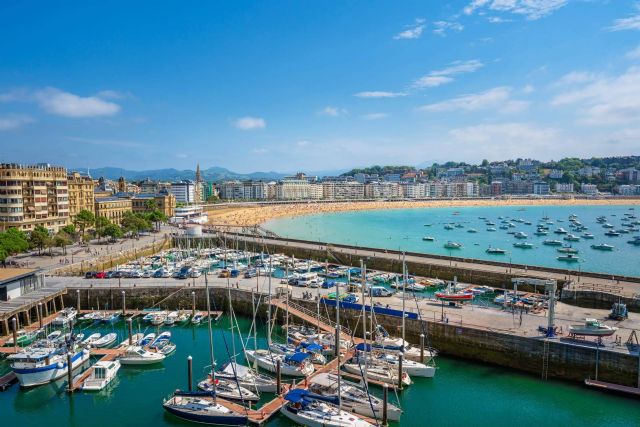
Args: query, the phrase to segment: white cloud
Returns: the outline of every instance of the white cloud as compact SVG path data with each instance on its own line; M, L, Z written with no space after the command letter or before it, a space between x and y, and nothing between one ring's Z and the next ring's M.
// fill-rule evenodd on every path
M533 93L535 90L534 86L530 84L528 84L524 86L522 90L522 93L527 94Z
M454 31L458 32L463 30L464 26L458 22L442 21L437 21L433 23L435 28L432 33L442 36L445 36L448 31Z
M417 87L422 88L437 87L444 84L452 82L454 79L450 77L442 76L434 76L428 75L420 78L414 82L414 86Z
M431 71L430 73L416 80L413 84L414 87L423 88L436 87L454 81L453 76L460 74L474 72L483 67L484 65L481 61L473 59L475 60L460 61L456 61L452 63L444 69Z
M409 25L407 29L399 33L393 37L395 40L406 39L415 39L420 38L425 28L424 19L416 19L415 24Z
M386 113L368 113L370 114L365 114L361 116L363 119L368 120L380 120L388 117L388 114Z
M419 108L420 111L431 112L446 112L459 111L468 112L482 110L492 108L504 113L516 113L522 111L529 107L529 102L525 101L511 99L512 88L508 87L496 87L480 93L464 95L441 102L425 105Z
M576 106L579 116L578 122L593 125L614 125L626 123L638 123L640 116L640 67L631 67L623 74L613 77L601 77L558 95L552 101L553 106Z
M582 84L596 80L598 77L596 74L588 72L580 71L573 71L566 74L559 79L556 83L556 85L571 85Z
M512 22L512 20L496 16L489 16L491 17L487 17L487 21L491 23L495 23L497 24L501 23Z
M512 123L490 124L484 124L449 130L449 134L454 137L457 141L469 143L478 143L497 142L503 145L512 144L516 146L536 144L544 144L555 140L559 133L558 129L539 127L535 125L527 123L511 122Z
M613 23L608 29L611 31L637 30L640 30L640 13L624 18L616 19ZM637 9L640 9L640 7L636 6Z
M625 54L625 58L633 60L640 59L640 45L638 45L638 46Z
M390 98L406 96L406 93L399 92L379 91L365 91L354 94L354 96L362 98Z
M523 15L530 20L536 20L549 15L567 4L569 0L473 0L463 10L465 14L469 15L473 14L476 10L485 9L500 12L505 12Z
M247 116L247 117L238 118L233 122L233 126L241 130L247 130L264 129L266 126L266 122L263 118L251 117Z
M117 114L121 108L118 104L105 100L97 96L82 97L68 92L65 92L55 88L49 87L34 93L34 98L40 107L48 113L65 117L74 118L81 118L105 116L111 116Z
M311 143L311 142L307 140L300 140L296 142L296 145L299 147L306 147L312 144Z
M331 106L328 106L317 112L318 115L334 117L343 116L347 114L348 113L346 109L339 108Z
M24 115L15 114L11 114L4 117L0 116L0 131L10 130L14 130L34 121L30 116Z

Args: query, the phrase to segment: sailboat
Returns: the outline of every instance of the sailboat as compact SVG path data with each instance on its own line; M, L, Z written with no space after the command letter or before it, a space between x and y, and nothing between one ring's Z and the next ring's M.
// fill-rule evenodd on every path
M285 394L284 399L288 402L279 410L282 414L296 423L304 426L313 427L366 427L373 425L366 421L353 414L340 409L338 405L340 398L337 396L325 396L313 393L303 389L294 389Z
M207 391L191 392L183 392L178 390L168 399L163 402L163 407L169 412L180 418L204 424L229 426L244 425L248 424L248 416L245 414L240 414L216 402L216 387L215 374L213 367L215 363L213 353L213 339L211 327L209 292L207 274L205 271L205 292L206 292L209 344L211 368L212 388L211 392Z

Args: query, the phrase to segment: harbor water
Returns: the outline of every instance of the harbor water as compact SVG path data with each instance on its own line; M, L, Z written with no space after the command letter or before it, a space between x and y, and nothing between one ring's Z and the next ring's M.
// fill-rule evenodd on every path
M360 246L498 261L502 262L551 267L582 271L606 273L613 275L640 276L640 247L627 243L640 233L634 231L615 237L606 236L607 229L595 219L604 215L616 231L622 228L624 223L637 222L637 218L625 220L629 215L640 217L640 208L636 209L632 206L586 206L516 206L398 209L345 212L275 219L265 223L265 227L283 237ZM547 246L542 243L546 240L557 240L578 250L579 261L569 263L558 259L557 246ZM536 226L543 217L548 217L548 236L535 236ZM568 217L573 213L587 230L583 232L572 231ZM553 232L561 227L581 238L577 241L564 241L565 236ZM615 246L613 251L592 250L591 246L603 243ZM448 249L443 246L449 241L463 244L461 249ZM513 243L529 242L534 246L530 249L516 248ZM489 254L485 251L490 247L504 249L505 254ZM524 232L527 236L525 240L514 237L514 232ZM511 222L515 227L501 229L502 221ZM485 221L495 222L495 231L489 231ZM593 233L594 239L588 239L581 237L584 232ZM433 237L433 241L422 240L426 236ZM447 224L453 225L453 229L444 229Z
M415 383L401 394L400 403L404 411L399 425L464 426L482 426L513 425L537 427L553 423L564 427L615 426L626 427L640 425L640 407L637 400L605 394L578 385L555 381L542 381L537 377L514 373L504 369L443 357L437 358L438 372L434 379L416 378ZM116 381L105 390L96 393L76 392L70 395L65 392L65 380L23 391L16 385L0 395L0 411L5 426L45 426L104 427L121 426L150 427L191 425L166 413L161 406L163 398L177 388L187 389L186 357L192 355L194 362L194 382L203 378L209 364L209 349L207 328L205 324L198 326L161 327L160 330L171 330L173 342L177 343L177 351L162 363L148 367L123 366L118 373ZM224 363L232 351L231 334L227 317L223 316L214 326L215 355L219 364ZM118 332L120 341L125 339L125 326L123 321L113 325L87 326L84 331ZM276 426L288 426L293 424L287 419L278 415L267 425ZM251 323L249 319L239 318L239 326L247 333ZM265 329L258 329L259 345L265 347ZM154 332L155 327L140 325L140 332ZM0 361L0 369L5 372L8 368L6 361ZM241 344L236 340L236 351L240 352ZM271 399L273 395L265 395L263 400ZM376 395L381 391L374 388ZM397 398L390 392L391 399Z

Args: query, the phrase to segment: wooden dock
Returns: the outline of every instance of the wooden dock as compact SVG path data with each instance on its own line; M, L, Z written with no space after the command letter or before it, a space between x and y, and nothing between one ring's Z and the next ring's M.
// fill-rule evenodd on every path
M601 381L596 380L586 379L585 381L585 385L595 388L610 392L632 395L633 396L640 397L640 388L632 387Z

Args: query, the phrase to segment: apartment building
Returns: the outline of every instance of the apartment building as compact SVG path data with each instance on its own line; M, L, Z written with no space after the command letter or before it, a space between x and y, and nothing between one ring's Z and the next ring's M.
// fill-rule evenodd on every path
M322 183L323 199L336 200L363 199L365 196L365 186L363 183L355 181L327 181Z
M402 191L403 197L412 199L417 198L424 198L429 197L429 186L427 183L417 182L405 182L400 184Z
M546 182L543 181L533 182L533 194L538 195L549 195L550 193L550 185Z
M169 218L175 215L176 199L174 195L167 192L163 193L155 194L134 194L130 196L132 211L135 213L140 213L149 212L149 204L154 204L157 209Z
M95 213L95 205L94 200L95 196L94 189L94 181L90 176L81 174L77 172L74 172L67 175L67 179L69 199L69 215L72 222L73 219L80 211L85 210Z
M574 191L574 184L572 183L557 183L555 191L558 193L573 193Z
M318 184L311 184L307 179L299 179L296 177L287 177L277 184L276 185L276 198L280 200L294 200L317 199L322 199L323 195L322 185Z
M129 198L111 197L95 198L95 213L96 217L105 217L115 224L120 225L123 217L126 212L132 212L132 200Z
M169 192L174 195L177 202L179 203L188 204L197 203L196 198L196 182L189 180L181 180L183 181L174 182L170 184Z
M583 183L580 189L582 193L589 195L596 195L598 194L598 190L597 185L593 184L589 184Z
M41 164L31 166L15 164L0 164L0 231L14 226L26 232L32 231L36 226L42 226L54 233L69 223L69 198L67 180L67 172L65 168Z
M222 199L233 200L264 200L269 198L269 184L263 181L240 181L237 180L233 181L227 181L221 184L219 188L219 194Z
M365 198L398 198L402 197L402 188L398 182L373 182L365 185Z

